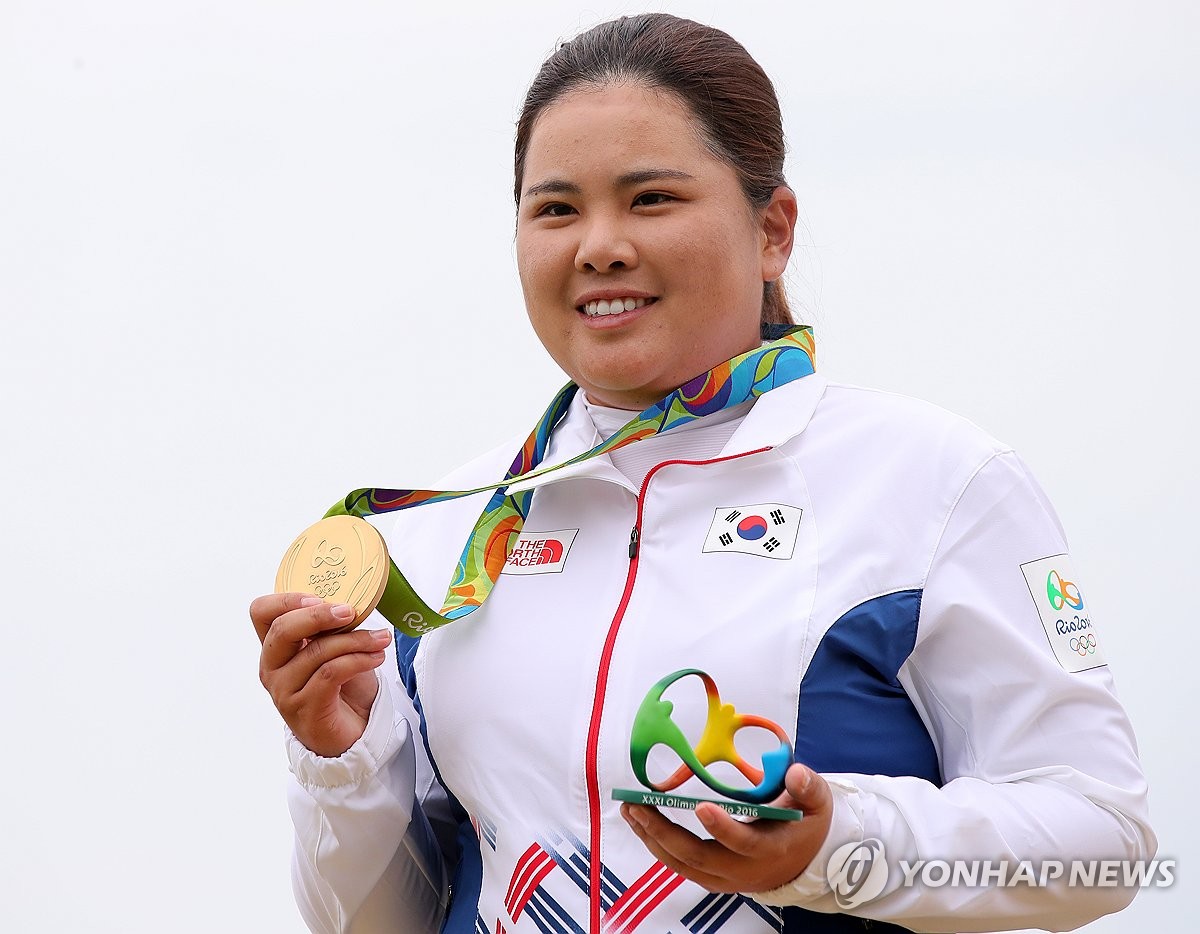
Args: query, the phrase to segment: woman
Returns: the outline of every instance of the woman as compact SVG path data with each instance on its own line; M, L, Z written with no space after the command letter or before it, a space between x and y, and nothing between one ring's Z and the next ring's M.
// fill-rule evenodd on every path
M518 264L528 313L543 346L580 389L540 425L546 466L579 457L667 396L693 408L677 427L508 487L510 496L534 491L501 581L472 616L419 638L398 635L392 662L386 630L335 633L354 613L295 593L258 598L250 612L263 643L261 676L290 729L296 895L313 931L437 930L458 931L681 931L858 930L871 918L875 928L954 931L1076 926L1128 903L1122 888L1076 889L1053 879L1043 886L933 886L905 880L897 867L923 859L1031 860L1147 857L1155 849L1131 729L1113 694L1058 521L1016 455L966 422L913 400L832 384L794 364L808 337L794 330L779 281L792 249L797 203L782 175L784 147L776 95L761 68L725 33L659 13L605 23L561 47L540 69L518 123L515 166ZM613 790L664 781L679 762L658 746L639 776L629 742L644 699L693 739L706 726L706 700L687 673L701 672L715 712L730 704L765 730L738 732L743 754L766 751L778 726L796 745L777 806L804 811L803 820L742 823L711 803L669 813L613 800ZM477 497L397 513L388 548L419 594L436 601L480 513ZM502 479L520 438L446 477L446 489L475 489ZM891 869L885 885L850 884L836 870L859 843ZM654 687L675 678L663 696L673 707L653 706ZM1056 630L1065 607L1082 630ZM737 783L714 765L712 783Z

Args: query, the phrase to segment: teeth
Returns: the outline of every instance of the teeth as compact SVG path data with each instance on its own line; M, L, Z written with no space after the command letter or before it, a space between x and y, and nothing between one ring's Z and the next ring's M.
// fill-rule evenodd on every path
M617 314L643 307L646 303L646 299L638 298L620 298L609 301L601 300L587 303L584 307L585 313L589 316L603 316Z

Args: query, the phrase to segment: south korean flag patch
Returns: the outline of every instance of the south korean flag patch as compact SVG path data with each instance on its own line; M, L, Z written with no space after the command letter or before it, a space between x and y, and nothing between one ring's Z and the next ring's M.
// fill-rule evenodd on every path
M784 560L792 558L795 549L802 513L801 508L777 503L766 503L717 508L704 543L703 552L731 552Z

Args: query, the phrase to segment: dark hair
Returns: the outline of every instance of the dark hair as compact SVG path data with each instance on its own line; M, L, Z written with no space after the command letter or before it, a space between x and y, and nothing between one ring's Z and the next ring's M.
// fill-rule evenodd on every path
M675 94L699 121L711 152L734 168L749 204L760 209L769 203L775 189L786 184L783 172L785 147L779 103L771 80L741 44L718 29L660 12L619 18L599 25L562 44L543 64L529 89L517 124L514 165L514 196L519 205L527 150L536 120L544 109L574 88L636 81ZM762 320L765 325L794 323L781 282L764 282Z

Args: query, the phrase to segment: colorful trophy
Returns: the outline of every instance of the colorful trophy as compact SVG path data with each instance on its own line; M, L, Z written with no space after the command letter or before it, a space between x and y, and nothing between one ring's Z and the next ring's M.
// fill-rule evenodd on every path
M698 802L709 801L738 817L790 820L801 819L802 811L764 805L784 791L784 775L793 761L793 751L788 736L779 725L763 717L738 713L732 705L722 703L716 684L708 674L696 669L683 669L664 677L650 689L636 713L630 738L630 759L635 776L650 791L614 789L613 799L640 804L693 810ZM707 696L707 718L702 735L694 747L672 719L674 703L661 697L673 683L687 676L697 676L703 681ZM762 755L762 769L757 768L745 760L736 749L735 736L741 730L750 727L766 729L778 738L780 746ZM679 757L682 764L665 780L653 783L646 772L649 753L656 745L665 745ZM719 781L706 767L718 761L730 763L753 785L749 788L737 788ZM693 776L730 801L699 798L668 794Z

